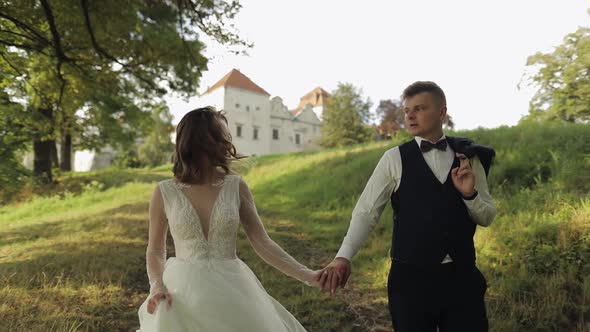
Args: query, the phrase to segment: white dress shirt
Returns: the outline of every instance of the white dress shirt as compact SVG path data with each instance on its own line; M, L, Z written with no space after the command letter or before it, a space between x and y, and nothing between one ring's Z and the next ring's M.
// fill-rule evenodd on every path
M386 151L380 160L361 195L353 211L350 226L336 257L342 257L350 260L356 254L375 226L392 195L399 187L402 176L402 164L399 146ZM475 178L475 188L478 194L474 200L464 200L471 219L480 226L489 226L496 215L496 208L488 189L487 181L484 169L478 157L474 156L470 161ZM441 183L445 182L452 166L455 152L448 145L445 151L434 149L422 154L426 163ZM441 263L451 262L452 258L447 254ZM423 138L415 137L419 146ZM441 139L447 138L444 134Z

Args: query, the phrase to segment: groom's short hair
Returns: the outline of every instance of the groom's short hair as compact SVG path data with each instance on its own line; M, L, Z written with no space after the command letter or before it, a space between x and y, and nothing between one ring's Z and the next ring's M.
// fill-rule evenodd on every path
M446 98L444 93L442 89L435 83L431 81L416 81L405 88L402 94L402 101L403 101L420 93L429 92L441 106L446 106Z

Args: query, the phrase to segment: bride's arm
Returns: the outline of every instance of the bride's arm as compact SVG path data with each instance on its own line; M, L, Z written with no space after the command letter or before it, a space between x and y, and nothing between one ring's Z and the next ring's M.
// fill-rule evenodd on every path
M168 292L163 283L163 275L166 258L166 238L168 226L164 208L162 194L158 185L152 195L149 207L149 239L146 254L146 266L150 287L150 296L160 292Z
M261 221L256 208L251 191L243 179L241 179L240 186L240 219L249 240L256 253L267 263L285 274L308 284L317 285L316 277L319 272L311 270L298 262L285 251L269 237Z

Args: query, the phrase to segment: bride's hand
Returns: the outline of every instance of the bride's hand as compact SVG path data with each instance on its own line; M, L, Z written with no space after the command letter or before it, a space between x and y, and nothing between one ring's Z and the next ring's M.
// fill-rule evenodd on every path
M153 295L151 295L148 301L147 308L147 312L152 315L155 311L160 301L166 301L169 309L172 303L172 299L170 295L167 290L161 290L163 291L158 291Z
M308 285L313 287L320 288L321 288L321 285L319 281L321 274L326 270L324 269L320 269L322 270L311 271L310 275L309 276L306 281Z

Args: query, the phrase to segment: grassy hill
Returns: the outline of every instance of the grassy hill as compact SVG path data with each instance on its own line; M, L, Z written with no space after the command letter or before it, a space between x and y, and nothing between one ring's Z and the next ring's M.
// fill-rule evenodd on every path
M57 186L30 200L0 207L0 319L2 329L36 331L93 330L126 331L137 328L137 308L145 298L148 289L144 258L147 239L147 211L149 196L158 181L170 177L170 166L155 169L125 170L108 169L94 172L65 174ZM499 210L496 219L489 228L478 228L476 235L478 264L488 279L487 303L492 331L585 331L590 323L590 127L586 125L527 125L455 133L494 147L498 157L488 179ZM260 157L242 162L238 168L252 188L261 215L272 238L303 263L318 269L333 258L347 229L352 209L382 153L400 142L392 141L319 152ZM386 303L386 279L388 271L392 211L388 206L371 237L353 261L353 275L349 288L330 298L268 267L256 256L243 235L239 239L239 255L256 273L268 291L289 310L311 331L385 330L389 324Z

